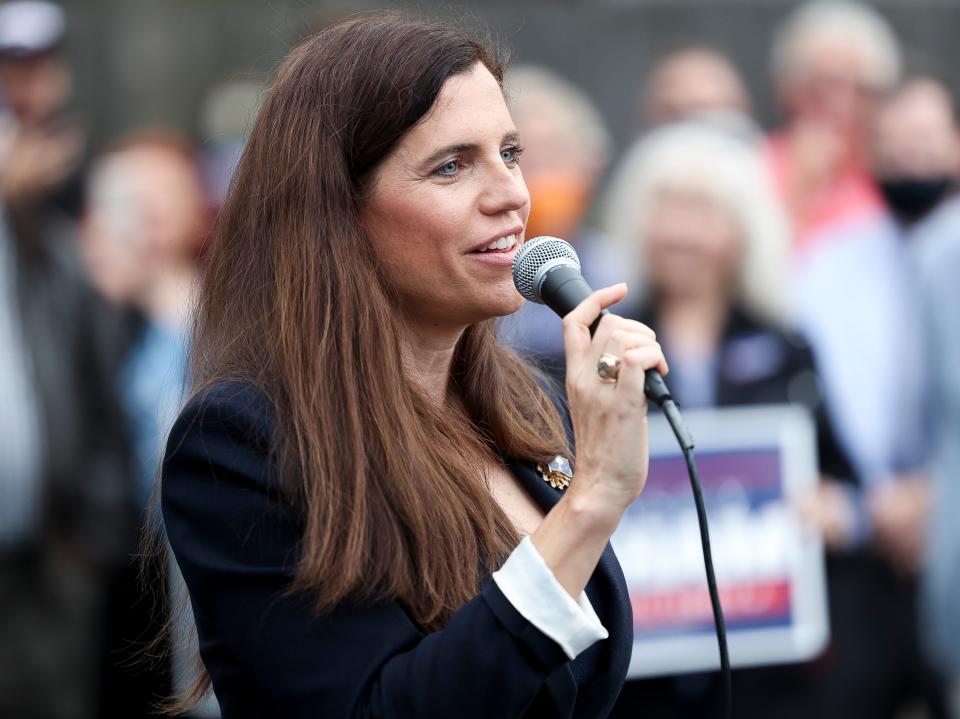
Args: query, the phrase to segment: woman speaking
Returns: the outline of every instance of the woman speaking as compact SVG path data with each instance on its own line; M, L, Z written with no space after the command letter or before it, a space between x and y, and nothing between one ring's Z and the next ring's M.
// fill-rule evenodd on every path
M456 28L378 15L336 24L302 43L287 57L265 99L222 212L199 297L192 356L194 393L171 432L162 475L161 505L168 538L189 590L204 671L193 696L212 685L225 717L603 717L609 713L625 677L632 642L631 613L623 577L607 541L627 506L640 494L647 475L645 369L667 369L654 333L639 323L607 315L592 340L588 328L601 309L625 297L623 284L597 291L564 319L570 425L578 447L573 474L564 411L520 358L497 343L492 319L517 311L522 302L512 283L511 264L523 237L530 204L519 165L522 148L501 91L502 66L491 51ZM600 359L619 362L619 378L597 375Z

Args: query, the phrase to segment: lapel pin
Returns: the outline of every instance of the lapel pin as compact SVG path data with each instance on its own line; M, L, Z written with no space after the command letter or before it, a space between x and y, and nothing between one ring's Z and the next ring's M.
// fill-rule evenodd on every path
M537 465L537 469L544 481L555 489L564 490L569 486L572 479L572 468L570 462L562 456L558 455L545 465L541 463Z

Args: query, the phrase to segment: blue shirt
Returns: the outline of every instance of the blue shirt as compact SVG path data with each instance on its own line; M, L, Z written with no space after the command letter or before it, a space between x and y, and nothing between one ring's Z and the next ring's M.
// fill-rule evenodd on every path
M887 215L874 215L836 227L798 266L793 307L797 329L810 341L822 376L828 408L841 441L865 487L887 480L892 474L921 467L929 458L929 415L926 404L927 396L920 275L917 256L928 235L938 227L936 216L907 230Z
M155 323L149 323L138 342L131 350L121 372L121 393L131 424L137 469L137 494L140 507L145 506L156 478L167 435L177 416L183 400L186 377L186 342L182 333L176 333Z
M939 666L955 677L960 677L960 523L956 519L960 506L960 317L960 281L960 200L954 200L938 213L937 233L919 248L919 264L922 275L928 335L930 384L933 415L936 421L934 461L932 467L934 491L930 532L927 545L926 572L924 579L924 627L927 644Z

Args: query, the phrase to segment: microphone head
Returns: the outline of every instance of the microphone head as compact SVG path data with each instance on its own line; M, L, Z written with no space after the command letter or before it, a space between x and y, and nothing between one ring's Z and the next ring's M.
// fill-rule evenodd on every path
M563 264L575 267L579 272L581 268L579 259L573 247L563 240L548 236L540 236L524 242L513 261L512 272L515 285L519 293L528 300L543 304L540 293L543 278L550 269Z

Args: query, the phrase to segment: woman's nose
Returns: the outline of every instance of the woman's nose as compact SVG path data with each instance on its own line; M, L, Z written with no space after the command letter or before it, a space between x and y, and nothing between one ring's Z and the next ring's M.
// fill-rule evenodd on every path
M505 166L501 161L496 169L486 175L481 202L481 210L487 214L495 214L506 211L517 211L529 205L530 201L530 196L522 176L519 170Z

